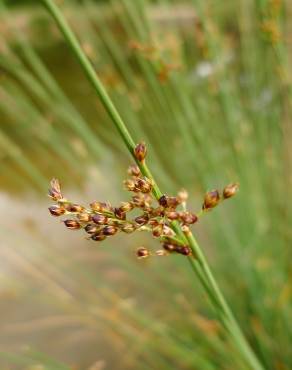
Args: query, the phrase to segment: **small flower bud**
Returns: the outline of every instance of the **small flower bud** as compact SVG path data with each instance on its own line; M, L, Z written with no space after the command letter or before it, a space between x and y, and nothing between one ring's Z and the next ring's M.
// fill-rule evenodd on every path
M126 190L134 192L135 190L136 192L135 181L131 179L128 179L124 181L124 185Z
M118 229L117 227L110 225L105 226L102 230L102 234L107 236L111 236L117 233Z
M97 232L98 228L96 225L92 224L87 224L89 225L86 225L84 229L87 233L92 234Z
M190 256L192 253L191 249L189 248L191 247L185 246L177 246L176 248L176 252L183 255L188 256Z
M150 219L149 221L149 225L153 226L154 227L158 226L159 225L159 221L156 219Z
M114 213L116 217L117 218L121 220L125 220L126 218L126 213L121 210L121 208L115 208L114 211Z
M168 219L170 220L174 220L178 219L179 215L179 213L175 211L167 211L169 212L165 212L167 213L165 214Z
M183 233L187 235L188 234L190 233L190 229L189 226L185 225L182 225L181 229Z
M193 223L197 222L198 218L194 213L186 212L182 212L181 216L180 217L183 223L188 225L191 224L195 224Z
M137 144L134 150L134 154L137 160L141 162L144 161L145 158L147 153L147 149L145 144L146 143L142 142L138 144Z
M154 217L164 216L165 211L163 207L156 207L158 208L152 209L151 214Z
M91 219L91 215L87 213L81 213L77 214L77 219L78 217L79 221L84 222L89 222Z
M139 167L136 165L131 165L128 169L128 173L130 176L139 177L141 174Z
M126 233L131 233L135 231L136 229L134 225L130 223L126 223L122 226L121 230Z
M96 214L92 216L92 221L97 224L99 225L103 225L106 224L107 220L107 217L102 214Z
M50 213L51 213L51 215L55 216L59 216L63 215L66 211L63 207L57 206L52 206L48 208Z
M78 213L82 212L84 209L85 208L80 205L76 204L68 204L70 205L66 205L68 206L66 207L69 212Z
M159 224L159 225L154 228L153 227L152 234L153 236L158 238L158 237L162 236L163 232L163 225Z
M145 258L150 256L150 252L144 247L141 247L137 249L136 254L139 259L141 258Z
M130 202L121 202L119 209L123 212L127 212L131 211L134 207L132 203Z
M147 224L149 220L149 216L146 214L139 216L135 218L135 222L139 225L141 226Z
M226 199L227 199L234 196L237 192L239 188L239 184L237 183L233 183L228 185L223 189L223 198Z
M102 209L101 203L97 201L95 201L91 203L90 202L90 206L93 211L97 212L101 212L101 207Z
M165 208L166 208L168 203L167 202L167 198L169 198L165 195L162 195L159 199L158 201L161 206Z
M53 178L50 183L50 187L48 193L48 194L54 201L58 201L63 199L63 197L61 193L59 180L55 178Z
M132 197L132 202L135 206L139 208L143 208L146 204L145 201L145 197L141 194L137 194Z
M102 234L93 234L91 237L92 240L95 241L102 241L106 239L106 236Z
M177 198L175 197L170 197L166 195L164 195L160 197L159 201L158 201L161 206L165 208L176 208L179 203Z
M64 221L65 226L69 229L76 230L76 229L80 229L81 226L76 220L68 219Z
M148 178L144 177L145 178L139 178L135 183L135 189L139 192L146 193L150 193L152 189L152 183Z
M218 204L220 201L220 196L218 190L213 190L211 191L210 191L205 194L203 206L202 208L205 209L209 209L213 208L218 205Z
M163 247L166 251L171 252L176 251L177 246L171 243L167 242L166 241L163 245Z

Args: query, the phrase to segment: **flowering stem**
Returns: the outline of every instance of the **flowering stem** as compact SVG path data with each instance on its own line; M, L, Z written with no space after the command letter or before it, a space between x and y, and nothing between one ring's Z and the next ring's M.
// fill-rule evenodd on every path
M259 362L245 338L221 292L215 280L203 253L196 240L191 232L183 233L178 223L174 221L172 225L178 236L187 243L193 252L194 256L189 258L192 267L207 293L218 314L222 324L232 337L241 353L252 370L263 370L262 366ZM51 14L72 50L79 61L84 71L101 101L104 107L115 125L128 149L139 167L143 175L153 181L153 194L157 200L162 196L161 192L145 162L137 160L134 154L135 143L120 115L113 104L103 85L90 62L84 53L78 41L61 12L55 4L53 0L41 0Z

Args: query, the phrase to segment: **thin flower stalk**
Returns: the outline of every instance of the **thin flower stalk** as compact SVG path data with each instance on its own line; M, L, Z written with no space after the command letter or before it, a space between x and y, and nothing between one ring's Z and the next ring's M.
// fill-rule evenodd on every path
M172 221L170 226L182 240L187 242L189 247L192 251L192 257L189 257L192 266L210 299L213 304L216 311L222 324L233 339L242 355L251 368L255 370L264 370L262 366L246 340L219 288L202 251L194 237L187 227L182 230L181 224L176 221ZM58 8L52 0L41 0L55 20L58 26L82 67L85 73L105 108L119 132L125 144L139 167L141 172L152 184L152 192L155 198L159 201L163 195L153 178L153 177L145 162L145 158L135 151L136 145L127 128L107 93L90 62L83 51L77 39L71 30L64 17ZM203 207L203 210L212 208L219 203L217 193L214 193L215 197L211 203L207 203L210 207ZM147 252L140 250L139 254L147 254ZM211 200L205 198L204 205L206 206L206 200Z

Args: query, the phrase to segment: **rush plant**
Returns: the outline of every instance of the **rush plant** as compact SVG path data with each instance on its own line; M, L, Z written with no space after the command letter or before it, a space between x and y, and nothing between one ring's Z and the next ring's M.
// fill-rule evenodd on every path
M190 229L177 220L173 220L169 224L175 235L192 253L187 253L192 268L196 274L205 290L217 314L218 318L228 334L232 339L243 357L250 368L256 370L262 370L263 368L244 336L215 279L207 261L202 251ZM137 146L118 112L91 64L81 47L77 39L65 19L63 15L55 4L53 0L41 0L56 21L68 44L79 61L86 75L100 99L103 105L120 134L125 144L140 170L142 175L151 185L151 190L153 195L161 206L167 205L168 198L161 191L153 177L144 159L145 146L140 144ZM215 190L205 198L205 205L205 209L218 203L218 194ZM75 228L79 223L75 220L67 221L67 227ZM51 189L51 196L55 197L52 193L57 184L55 181ZM55 208L51 209L52 213L60 212ZM225 196L231 188L225 190ZM116 227L112 225L107 225L103 227ZM140 250L139 254L145 253ZM65 209L65 212L71 212ZM86 214L90 214L87 210Z

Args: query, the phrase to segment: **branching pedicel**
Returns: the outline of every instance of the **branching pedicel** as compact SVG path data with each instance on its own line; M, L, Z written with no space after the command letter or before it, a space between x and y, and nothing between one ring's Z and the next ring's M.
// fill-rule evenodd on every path
M157 202L152 193L153 181L142 175L137 165L131 165L128 170L129 178L124 181L125 188L133 194L131 200L123 202L117 207L114 207L107 202L100 202L96 201L92 202L88 208L71 202L64 198L61 192L59 181L56 179L51 180L51 186L49 190L49 195L57 204L49 207L50 213L54 216L60 216L65 215L71 217L64 220L64 223L67 228L72 230L83 229L93 241L102 241L108 237L112 236L119 232L130 233L137 231L146 231L151 232L153 237L157 239L161 244L163 248L156 251L156 255L162 256L174 253L191 256L192 252L191 248L182 241L179 235L178 236L172 227L173 220L177 222L181 225L183 232L188 232L190 225L195 224L203 213L215 207L223 200L232 197L238 191L238 184L234 183L229 185L224 188L221 196L218 190L213 190L206 193L204 199L201 211L196 214L187 210L186 203L188 195L184 189L175 196L162 195ZM147 151L144 143L139 143L135 148L134 153L137 160L142 163L145 159ZM141 247L137 250L137 257L142 258L147 257L151 254L148 249ZM142 214L131 218L130 214L134 209L139 210Z

